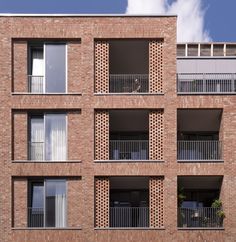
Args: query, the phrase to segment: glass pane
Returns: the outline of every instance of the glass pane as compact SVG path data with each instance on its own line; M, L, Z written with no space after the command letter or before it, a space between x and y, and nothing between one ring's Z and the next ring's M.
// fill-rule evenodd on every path
M45 67L46 76L45 74L46 84L46 92L55 93L64 93L66 90L66 48L65 44L46 44L45 47L46 69Z
M33 182L31 186L31 195L30 206L28 209L28 221L29 227L43 227L44 225L44 187L43 182Z
M37 116L39 117L32 117L31 120L31 131L30 153L30 159L33 160L44 160L44 122L43 117Z
M46 160L66 160L66 152L67 154L66 143L66 115L64 114L48 114L46 115L45 116L45 129L46 147Z
M65 227L66 225L66 212L65 214L66 208L66 184L65 180L46 180L46 227Z

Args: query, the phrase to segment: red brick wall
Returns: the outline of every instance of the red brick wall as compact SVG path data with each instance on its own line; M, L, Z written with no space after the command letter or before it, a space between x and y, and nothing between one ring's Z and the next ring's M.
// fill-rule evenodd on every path
M0 137L4 137L0 142L0 157L1 177L0 195L0 209L4 211L4 215L0 219L0 241L14 241L18 242L27 241L41 242L52 241L114 242L123 241L146 241L150 242L163 241L199 241L234 242L236 236L235 183L236 171L235 167L236 151L235 99L234 95L182 96L176 96L176 17L65 17L6 17L0 17L0 57L5 60L0 66L1 73L0 98L1 103L0 112ZM163 95L111 95L94 95L95 74L94 69L94 39L121 39L123 38L163 39L163 78ZM102 176L164 176L164 230L94 230L94 178ZM163 109L165 118L164 123L164 162L116 163L94 163L94 109L136 109ZM81 177L82 217L77 219L83 230L27 230L12 230L10 220L12 216L11 203L12 188L9 184L11 176L29 177L34 176L51 176L58 177L77 176ZM79 163L73 162L55 163L11 163L11 144L19 148L14 159L25 159L27 153L24 134L25 124L25 115L18 115L23 121L23 125L17 132L22 132L22 136L17 140L11 138L11 109L18 110L24 110L33 109L38 110L67 109L71 110L76 109L81 110L81 114L77 116L81 124L80 131L76 131L79 136L71 138L74 147L69 150L69 157L83 161ZM13 66L11 60L11 41L13 37L20 40L31 39L74 39L81 40L81 44L68 44L68 63L75 63L79 61L79 65L69 64L68 76L70 85L69 91L82 92L82 95L11 95L11 73L14 72L14 90L22 92L26 90L26 59L26 44L17 44L14 51ZM176 108L224 108L224 163L178 164L176 160ZM183 231L177 230L177 175L224 175L224 208L226 213L225 230L219 231ZM75 114L69 117L75 125L79 125L79 121L75 120ZM76 218L70 218L71 224L76 224ZM73 184L71 188L71 195L77 186ZM17 224L22 220L17 218ZM18 216L25 216L24 212ZM75 56L71 55L72 49ZM74 143L78 142L78 146Z
M83 195L82 191L81 179L79 178L68 178L67 181L67 225L68 227L72 227L81 228L82 226L83 206L83 201L82 197Z
M27 57L27 42L22 40L13 40L13 56L12 54L13 62L13 85L12 90L15 92L27 92L28 90L28 82L27 76L28 72Z
M13 115L13 138L14 142L13 151L13 159L16 160L26 160L28 159L27 155L28 145L28 128L27 122L28 124L27 117L27 112L14 112Z
M82 147L81 142L81 141L83 137L81 134L82 129L81 124L81 115L80 111L76 111L78 112L69 112L67 115L67 121L68 119L67 126L67 132L68 142L67 146L68 150L68 160L81 160Z
M68 41L67 54L67 73L68 93L81 93L82 91L82 87L81 83L82 83L81 73L82 69L81 66L82 57L81 48L81 44L79 41L75 42L76 41L72 42Z
M27 179L25 178L14 178L13 181L13 204L13 226L17 228L18 227L20 228L27 227Z

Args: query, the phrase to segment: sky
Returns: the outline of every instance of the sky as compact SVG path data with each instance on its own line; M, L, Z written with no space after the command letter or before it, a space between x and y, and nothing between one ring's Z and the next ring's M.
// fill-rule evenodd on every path
M236 0L0 0L0 13L67 13L100 14L126 14L178 14L178 29L177 34L179 42L194 41L211 41L236 42L236 30L235 26L236 20Z

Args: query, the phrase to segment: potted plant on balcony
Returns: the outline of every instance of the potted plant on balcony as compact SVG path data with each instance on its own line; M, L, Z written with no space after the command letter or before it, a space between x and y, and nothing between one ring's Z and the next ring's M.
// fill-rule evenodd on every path
M219 199L215 199L212 204L211 207L216 209L216 211L217 209L216 214L218 218L218 223L216 225L217 227L221 226L220 227L223 225L223 221L225 217L225 214L223 210L222 201Z
M183 202L186 198L186 196L184 194L184 190L183 188L179 188L178 191L178 208L179 226L182 227L187 227L187 225L185 221L185 216L184 212L181 211L181 207Z

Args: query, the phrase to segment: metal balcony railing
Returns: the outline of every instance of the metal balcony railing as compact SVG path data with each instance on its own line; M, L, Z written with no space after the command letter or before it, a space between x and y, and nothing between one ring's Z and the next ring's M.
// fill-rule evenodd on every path
M28 210L28 227L44 227L44 208L35 208L29 207Z
M186 140L188 141L183 140L179 140L177 143L177 150L178 154L177 159L180 160L189 160L187 161L194 160L202 160L200 161L209 160L221 160L222 158L222 148L221 141L215 140L200 141Z
M220 210L219 208L205 207L201 208L178 208L178 227L191 228L195 227L196 228L216 228L223 227L223 218L221 217L219 212Z
M110 160L148 160L149 158L149 141L147 140L111 140L110 143Z
M177 74L177 92L180 93L200 93L198 94L207 93L217 94L222 93L236 93L236 73L231 73L227 74L221 73L206 73L208 74L200 73L188 73L190 74L184 73L179 73L181 74Z
M32 160L43 160L45 159L44 154L44 142L29 142L29 159Z
M39 94L44 92L44 76L38 76L28 75L28 89L30 93L39 93Z
M110 227L123 228L131 228L138 227L140 228L145 227L149 227L149 207L110 207Z
M110 77L109 84L109 92L112 93L148 93L149 91L149 75L147 74L110 74L109 79Z

